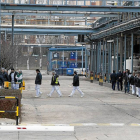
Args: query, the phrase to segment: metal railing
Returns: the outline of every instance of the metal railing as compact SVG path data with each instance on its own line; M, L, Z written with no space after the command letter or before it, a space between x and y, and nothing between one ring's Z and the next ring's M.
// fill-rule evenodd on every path
M6 99L16 99L17 100L17 104L16 111L0 111L0 113L16 113L16 125L18 125L19 111L18 98L19 97L9 96L0 96L0 99L3 99L1 98Z

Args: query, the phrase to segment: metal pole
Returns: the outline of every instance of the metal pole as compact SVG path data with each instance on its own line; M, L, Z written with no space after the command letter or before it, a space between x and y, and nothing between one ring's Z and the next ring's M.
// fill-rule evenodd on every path
M114 57L113 66L113 70L117 69L116 68L115 62L116 56L116 50L115 43L115 39L114 42Z
M86 5L86 0L84 0L84 5Z
M110 46L108 44L108 82L109 84L110 74Z
M112 68L112 50L111 46L112 44L110 42L110 75L112 71L111 72Z
M103 50L102 63L102 71L103 81L104 79L104 46L105 48L104 39L103 42Z
M67 0L66 1L66 6L67 4Z
M63 51L63 68L64 66L64 49Z
M133 73L133 33L131 33L131 73Z
M93 71L93 43L91 43L91 62L90 67L90 71Z
M118 72L118 42L119 40L117 36L117 56L116 69L117 74Z
M1 29L0 31L0 68L1 66ZM1 28L1 2L0 4L0 30Z
M85 48L85 72L86 70L86 62L87 64L86 57L86 45Z
M85 25L87 25L87 17L85 17Z
M96 46L97 54L97 76L99 72L99 42L97 42L97 48Z
M49 4L49 0L47 2L48 6Z
M76 51L76 68L77 66L77 49Z
M95 46L96 48L95 43L94 41L94 74L96 70L96 51L95 48L96 50Z
M12 50L14 46L14 15L12 15ZM12 58L12 61L12 68L13 66L13 62L14 64L13 60ZM13 59L14 55L14 50L12 56Z
M78 0L76 0L76 5L78 5Z
M107 43L105 39L105 75L106 73L106 52L107 48L106 50Z
M83 69L83 44L82 46L82 71Z
M101 42L100 40L99 49L99 71L101 74Z
M124 44L125 42L124 47L125 47L124 50L124 71L126 71L126 35L125 33L125 37Z

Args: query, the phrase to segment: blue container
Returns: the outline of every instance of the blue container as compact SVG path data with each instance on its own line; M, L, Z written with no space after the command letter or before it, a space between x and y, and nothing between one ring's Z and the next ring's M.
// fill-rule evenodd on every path
M67 68L67 75L73 75L74 71L74 69L72 68Z

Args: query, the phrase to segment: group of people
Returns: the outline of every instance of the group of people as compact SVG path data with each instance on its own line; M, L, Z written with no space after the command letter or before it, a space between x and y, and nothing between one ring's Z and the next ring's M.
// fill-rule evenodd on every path
M60 90L59 89L60 84L58 79L59 77L55 72L54 70L52 73L51 83L52 89L50 93L46 95L49 97L51 97L53 92L56 90L57 94L58 92L59 97L62 97L62 94ZM36 73L37 73L36 77L35 82L36 96L34 97L39 97L43 94L42 93L40 90L40 86L42 83L42 76L39 69L36 69ZM77 89L81 95L81 97L84 97L84 93L80 90L79 85L79 75L78 77L76 70L74 73L73 81L72 86L73 84L73 89L70 95L68 96L71 97L74 95L74 94Z
M114 70L110 77L111 78L112 88L114 90L115 90L116 84L117 81L117 86L118 90L121 90L122 92L123 88L123 82L124 84L124 89L125 93L130 93L130 86L132 86L132 94L138 96L136 97L140 97L140 74L139 72L136 76L135 72L131 74L127 68L126 72L122 73L119 69L119 73L116 74Z
M19 84L22 84L22 78L23 80L22 72L20 69L17 73L14 69L15 68L11 68L11 71L9 75L8 76L8 72L5 68L1 68L0 75L0 88L4 88L4 82L11 82L11 89L18 89L18 87L16 85L17 81Z

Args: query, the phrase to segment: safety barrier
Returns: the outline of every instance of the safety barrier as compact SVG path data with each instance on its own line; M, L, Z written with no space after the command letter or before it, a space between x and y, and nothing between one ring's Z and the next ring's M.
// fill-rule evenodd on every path
M97 81L99 81L100 75L98 73L97 77Z
M103 86L103 77L101 75L99 78L99 85Z
M16 111L0 111L0 113L16 113L16 125L18 125L19 112L18 99L17 97L9 96L0 96L0 98L7 99L16 99L17 100L17 104Z
M21 82L23 83L18 83L17 81L16 85L18 85L17 90L18 88L21 92L22 94L22 90L25 90L25 81ZM4 84L4 88L7 89L11 89L11 82L5 81Z

